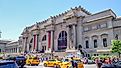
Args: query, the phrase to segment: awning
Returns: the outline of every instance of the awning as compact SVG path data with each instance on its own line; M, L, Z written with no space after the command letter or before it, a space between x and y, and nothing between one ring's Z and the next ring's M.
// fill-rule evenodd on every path
M98 50L96 51L100 53L101 52L111 52L111 49L108 49L104 50Z

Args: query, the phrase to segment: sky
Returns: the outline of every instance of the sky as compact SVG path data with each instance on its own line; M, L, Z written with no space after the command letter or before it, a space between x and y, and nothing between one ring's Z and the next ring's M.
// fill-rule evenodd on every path
M58 14L70 9L72 6L72 8L78 6L76 7L81 6L93 14L99 12L103 11L107 9L111 9L115 12L117 16L121 16L121 11L120 13L121 9L121 0L0 0L0 30L2 33L1 32L1 37L0 39L13 40L18 40L21 35L22 32L25 27L30 26L33 24L35 24L37 22L42 21L50 17L51 16L58 15Z

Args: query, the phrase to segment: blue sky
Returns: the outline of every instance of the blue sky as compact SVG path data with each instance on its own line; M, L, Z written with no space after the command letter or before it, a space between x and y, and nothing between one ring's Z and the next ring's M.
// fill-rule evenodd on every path
M50 17L51 16L56 15L65 11L71 8L71 7L75 7L80 5L84 7L86 9L92 13L94 13L102 11L106 9L107 9L111 8L116 14L117 16L121 16L121 6L120 8L121 4L120 5L121 1L121 0L0 0L0 29L2 32L2 38L0 39L5 39L18 40L18 38L21 34L23 30L25 27L33 24L37 22L37 21L41 21Z

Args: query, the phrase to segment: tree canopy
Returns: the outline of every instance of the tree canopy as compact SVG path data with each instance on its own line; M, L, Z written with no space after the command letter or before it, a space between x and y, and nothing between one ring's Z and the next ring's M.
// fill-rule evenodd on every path
M121 40L113 40L112 43L112 53L118 53L120 58L121 50Z

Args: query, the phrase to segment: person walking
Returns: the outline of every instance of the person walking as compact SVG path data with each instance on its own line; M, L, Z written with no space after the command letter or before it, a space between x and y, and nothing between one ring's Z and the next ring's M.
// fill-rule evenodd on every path
M73 68L75 67L75 63L74 62L73 57L71 57L71 61L72 67Z
M98 57L95 59L95 61L97 68L101 68L102 63L101 62Z

